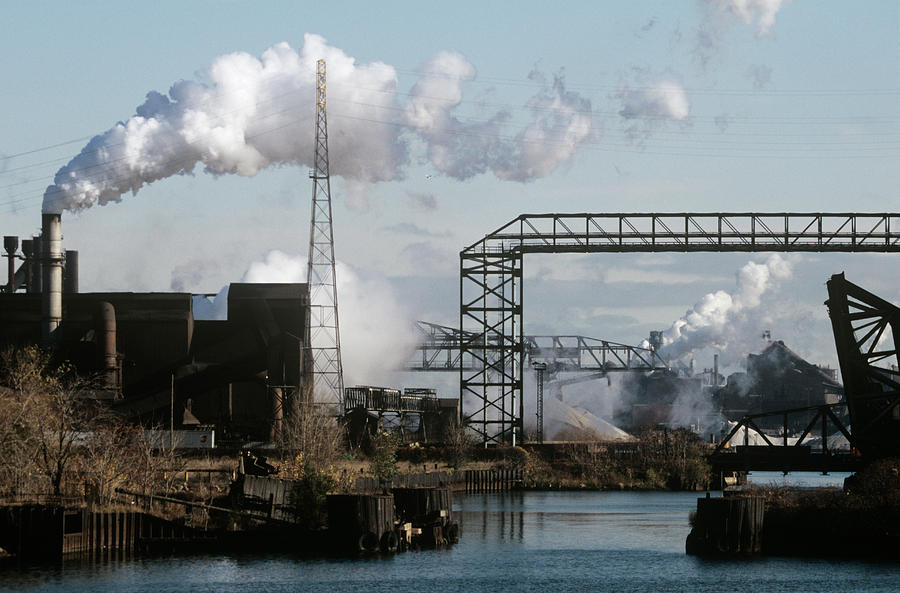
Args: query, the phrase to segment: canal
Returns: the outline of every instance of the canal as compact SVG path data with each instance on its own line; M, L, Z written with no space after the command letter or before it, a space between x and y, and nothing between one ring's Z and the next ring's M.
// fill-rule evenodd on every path
M688 513L695 508L697 493L579 492L517 492L503 494L456 496L455 513L462 527L462 542L448 550L412 552L389 558L336 559L300 559L286 555L240 555L142 558L100 563L65 563L60 566L17 567L9 564L0 567L0 591L176 592L189 591L353 591L374 592L421 591L502 592L506 591L715 592L893 592L898 590L900 563L833 560L768 558L732 561L711 561L685 556L684 542L689 530Z

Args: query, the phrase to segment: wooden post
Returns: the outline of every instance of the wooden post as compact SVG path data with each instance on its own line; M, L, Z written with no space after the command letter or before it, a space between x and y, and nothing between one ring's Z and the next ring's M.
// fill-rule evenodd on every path
M171 374L170 393L170 450L173 451L174 449L174 384L174 374Z

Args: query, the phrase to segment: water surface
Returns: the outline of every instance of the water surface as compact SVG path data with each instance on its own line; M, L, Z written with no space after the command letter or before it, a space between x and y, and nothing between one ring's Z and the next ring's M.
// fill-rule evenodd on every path
M0 568L0 590L31 591L163 592L202 591L368 591L503 592L507 591L714 592L778 592L803 593L893 592L900 590L900 563L773 558L731 561L706 561L684 555L684 542L689 530L687 514L697 506L694 493L571 492L530 492L520 493L456 496L455 515L462 527L462 542L448 550L410 552L390 558L338 559L301 559L286 555L195 556L186 558L159 557L93 564L69 563L60 567L23 569Z

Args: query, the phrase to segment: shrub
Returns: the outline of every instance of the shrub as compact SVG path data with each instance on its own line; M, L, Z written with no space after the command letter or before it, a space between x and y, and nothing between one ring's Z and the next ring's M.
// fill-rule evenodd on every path
M395 432L379 431L371 439L372 452L371 454L370 465L372 473L379 481L384 482L390 481L398 472L397 459L397 449L400 443L399 437Z

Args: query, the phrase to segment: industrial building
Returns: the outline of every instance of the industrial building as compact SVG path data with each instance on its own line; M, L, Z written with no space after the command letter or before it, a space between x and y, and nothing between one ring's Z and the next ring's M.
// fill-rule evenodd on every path
M91 380L93 397L108 400L113 408L144 423L177 428L215 428L218 442L274 439L288 406L299 404L303 395L311 393L305 339L309 312L307 284L230 284L226 320L195 320L191 293L80 293L78 289L77 252L61 250L60 215L44 213L41 237L23 241L20 253L18 237L4 237L9 279L0 296L0 348L39 344L52 349L56 358L73 363L80 375Z
M726 385L716 391L715 396L716 405L729 420L737 420L746 415L785 409L803 408L837 403L843 400L844 389L837 379L836 369L821 367L806 361L785 345L782 340L772 341L760 354L749 354L746 361L746 372L734 373L728 376ZM776 428L780 426L781 418L758 419L758 423L769 424ZM793 418L794 428L802 430L805 417L799 415Z

